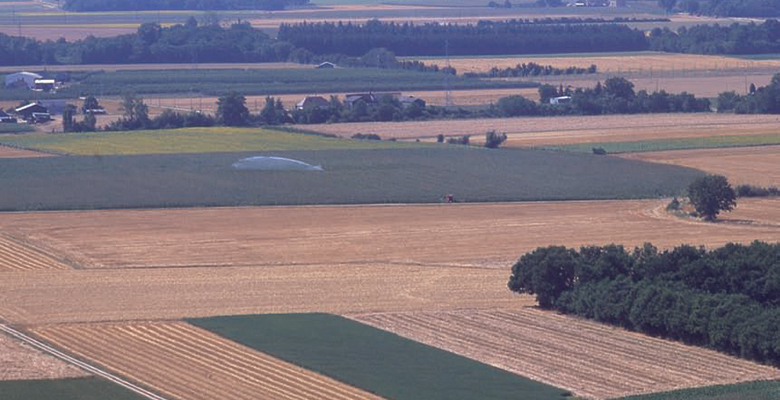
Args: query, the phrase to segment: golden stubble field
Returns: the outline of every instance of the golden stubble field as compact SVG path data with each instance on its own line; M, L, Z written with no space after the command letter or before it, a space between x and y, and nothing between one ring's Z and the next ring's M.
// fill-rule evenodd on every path
M780 146L762 146L754 147L666 151L626 154L620 157L645 161L679 165L691 167L726 176L732 184L748 184L768 187L775 186L780 186Z
M424 206L288 207L4 214L1 229L32 243L40 242L81 269L0 272L0 316L14 323L29 324L116 320L163 319L228 314L316 311L342 313L501 308L515 308L534 303L530 297L514 296L505 287L511 265L520 255L539 246L619 243L631 247L650 241L663 249L683 243L717 246L729 242L780 241L780 226L764 221L780 221L780 199L741 200L756 209L743 217L740 206L716 225L666 215L663 200L544 203L435 205ZM761 213L763 223L745 223ZM317 286L301 284L315 279Z
M488 56L466 57L450 57L450 65L456 68L459 74L470 72L486 72L493 68L503 69L521 64L534 63L557 68L577 67L586 68L592 65L597 65L599 72L608 73L626 73L635 72L648 74L656 72L709 71L732 70L746 71L760 69L775 69L780 67L780 60L749 60L717 55L701 55L654 52L647 52L576 54L526 55L511 55L495 57ZM422 57L409 57L409 59L422 61L428 64L446 65L446 59L439 57L426 58Z
M83 358L88 359L137 382L141 382L155 391L171 398L193 400L233 399L302 400L381 400L381 398L327 377L285 362L186 323L166 321L159 322L81 324L37 327L31 331L38 336Z
M386 139L433 139L439 134L450 136L472 135L477 143L489 129L507 133L509 138L505 146L537 146L597 142L635 141L642 140L760 134L765 133L777 133L780 117L772 115L747 115L704 113L682 114L672 114L541 117L531 117L458 120L355 123L307 125L308 130L348 137L356 133L375 133Z
M26 344L21 343L0 332L0 381L11 380L50 379L66 378L87 376L88 374L77 368L47 354L44 354Z
M400 335L427 344L559 387L569 390L578 396L602 399L638 394L674 390L680 388L780 378L780 370L724 355L714 351L664 340L581 319L564 316L531 308L515 310L495 310L404 313L383 313L352 315L353 319Z

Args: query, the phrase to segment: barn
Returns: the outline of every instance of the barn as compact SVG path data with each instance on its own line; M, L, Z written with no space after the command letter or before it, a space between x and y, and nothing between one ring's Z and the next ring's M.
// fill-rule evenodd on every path
M5 76L5 87L24 86L30 89L34 89L36 80L44 79L42 75L30 72L19 72L11 74Z

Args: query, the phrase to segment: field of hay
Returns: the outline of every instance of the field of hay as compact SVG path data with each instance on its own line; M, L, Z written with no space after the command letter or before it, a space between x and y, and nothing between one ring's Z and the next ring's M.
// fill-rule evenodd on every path
M353 315L354 319L391 332L569 390L578 396L599 399L701 386L780 378L780 370L727 356L710 350L655 338L588 321L530 308L509 311L498 310L404 313Z
M44 153L43 152L26 150L14 148L6 146L0 146L0 158L26 158L45 157L52 156L52 154Z
M625 158L654 162L687 166L726 176L732 184L748 184L762 186L780 186L780 146L764 146L728 149L709 149L651 152L628 154L621 156Z
M64 262L57 259L31 244L7 235L0 234L0 271L15 270L19 271L32 270L69 269L72 268Z
M329 378L279 360L183 322L112 323L48 326L31 329L36 335L83 358L96 362L114 372L143 384L163 395L178 399L199 400L226 399L310 400L326 398L336 400L381 400L381 398Z
M0 381L46 379L55 379L88 376L84 371L29 346L21 343L4 334L0 334Z
M509 134L506 146L517 147L535 147L579 143L615 142L641 140L742 135L771 134L780 132L777 127L780 117L773 115L747 115L704 113L690 114L661 114L549 117L526 117L512 118L372 123L354 123L311 125L305 127L309 130L348 137L357 132L379 134L382 138L413 139L434 139L439 133L448 136L470 135L478 143L490 129Z

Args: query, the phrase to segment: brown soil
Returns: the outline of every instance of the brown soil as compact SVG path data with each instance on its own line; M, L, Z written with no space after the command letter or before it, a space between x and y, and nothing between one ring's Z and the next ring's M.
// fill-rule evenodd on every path
M163 395L181 399L202 400L222 399L231 400L248 399L288 400L292 399L377 400L381 398L329 378L279 360L183 322L166 322L162 323L124 323L40 327L33 330L35 334L81 357L100 364L113 372L139 382Z
M0 381L7 380L59 379L63 378L87 376L85 372L49 355L43 353L27 345L17 341L3 334L0 334Z
M575 395L592 398L607 398L701 386L780 378L780 370L731 357L706 349L658 339L592 322L529 308L519 310L434 312L354 315L355 320L434 346L537 380L572 391Z
M703 170L712 173L725 175L732 184L748 184L762 186L780 186L780 146L762 146L752 147L717 149L684 150L627 154L621 157L646 161L687 166Z
M448 136L473 135L476 140L489 130L507 133L509 137L508 144L515 146L532 146L609 141L625 141L689 137L702 137L768 133L777 133L780 117L771 115L748 115L697 113L687 114L628 115L510 118L408 122L360 123L309 125L305 129L348 137L358 132L379 134L383 138L411 139L422 138L435 138L439 133Z

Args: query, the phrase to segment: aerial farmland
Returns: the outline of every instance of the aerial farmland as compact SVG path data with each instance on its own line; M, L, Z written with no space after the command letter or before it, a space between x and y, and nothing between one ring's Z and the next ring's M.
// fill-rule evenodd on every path
M106 0L0 1L0 237L0 399L303 400L732 400L780 399L780 137L777 10L734 1L506 1L247 0L110 2Z

